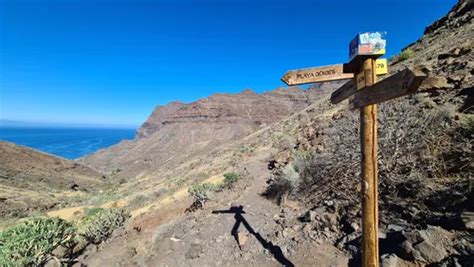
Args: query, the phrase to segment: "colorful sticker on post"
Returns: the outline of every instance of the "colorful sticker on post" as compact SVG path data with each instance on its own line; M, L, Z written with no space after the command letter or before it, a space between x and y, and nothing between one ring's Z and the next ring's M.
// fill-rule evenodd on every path
M349 56L351 60L358 55L381 55L385 54L386 42L385 37L385 33L381 32L367 32L365 33L361 33L356 36L350 43L349 48Z

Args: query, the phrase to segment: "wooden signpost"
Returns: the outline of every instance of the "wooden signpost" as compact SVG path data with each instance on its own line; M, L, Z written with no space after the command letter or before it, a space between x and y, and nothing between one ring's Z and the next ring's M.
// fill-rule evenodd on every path
M378 212L377 141L377 104L392 99L417 92L421 84L428 76L422 68L408 68L393 75L377 83L377 75L388 73L386 59L376 59L385 53L385 41L383 33L374 32L358 34L349 45L350 63L288 71L281 79L288 85L293 85L347 79L352 79L331 94L331 101L334 105L350 97L350 109L360 109L361 170L362 208L362 266L379 266L378 255L379 251L378 238Z

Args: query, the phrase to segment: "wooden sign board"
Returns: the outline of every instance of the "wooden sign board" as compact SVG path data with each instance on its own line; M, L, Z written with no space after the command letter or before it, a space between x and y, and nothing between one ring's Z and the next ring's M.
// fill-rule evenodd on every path
M355 92L349 103L351 109L361 108L365 106L379 103L413 93L417 92L422 82L428 78L428 75L422 71L422 66L417 68L407 68L371 86L362 89Z
M285 75L280 79L289 86L294 85L298 85L310 83L322 82L338 80L347 79L351 79L355 76L351 73L343 73L343 64L336 64L333 65L295 70L291 70L285 73ZM377 75L382 75L388 73L387 63L387 59L376 59L376 71Z
M343 73L343 64L332 65L319 67L309 68L305 69L293 70L286 72L284 76L280 79L288 85L297 85L311 83L337 80L348 79L353 78L353 74Z

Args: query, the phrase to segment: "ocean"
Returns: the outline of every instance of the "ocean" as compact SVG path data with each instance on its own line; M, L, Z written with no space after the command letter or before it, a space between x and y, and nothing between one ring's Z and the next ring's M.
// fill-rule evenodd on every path
M76 159L85 155L90 154L100 149L108 147L118 143L122 140L127 139L133 139L135 134L136 129L101 129L79 128L28 128L24 127L12 128L0 128L0 140L12 142L21 145L33 148L37 150L55 155L69 159Z

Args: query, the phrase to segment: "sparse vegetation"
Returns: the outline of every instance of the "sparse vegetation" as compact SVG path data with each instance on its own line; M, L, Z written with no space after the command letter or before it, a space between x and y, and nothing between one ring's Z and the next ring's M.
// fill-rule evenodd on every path
M271 198L277 200L280 204L286 200L287 196L295 192L298 188L301 182L302 177L300 173L301 167L299 168L292 163L288 163L282 170L278 172L274 175L273 181L264 194L266 197ZM295 161L295 163L301 162L303 161Z
M225 173L223 182L216 184L212 183L208 183L194 184L189 188L188 192L193 199L194 200L192 206L188 209L191 211L204 207L205 203L212 199L214 193L222 191L224 189L228 189L233 187L236 182L240 179L240 175L237 173Z
M78 223L78 234L84 237L88 241L92 243L97 244L108 238L111 233L117 228L123 225L128 216L122 209L115 209L117 208L110 209L94 208L86 210L86 214Z
M226 188L232 188L236 182L240 179L240 175L237 173L225 173L224 176L224 182L223 186Z
M201 184L195 184L190 187L188 191L191 197L193 197L194 201L193 206L192 204L193 209L195 209L202 208L206 202L210 200L214 193L221 189L222 188L218 185L210 183L203 183Z
M1 266L41 266L51 259L55 259L59 262L68 261L73 248L78 246L81 243L84 247L88 243L92 243L97 244L109 237L113 230L123 225L128 216L122 209L111 209L93 208L87 210L85 215L76 223L71 223L59 218L39 217L34 217L26 219L18 224L0 232L0 260ZM53 255L56 248L61 246L66 248L68 255Z
M136 208L141 207L168 192L168 190L164 188L161 188L155 191L141 193L134 196L128 203L127 207L130 208Z
M397 201L401 195L415 199L422 198L435 193L424 185L428 179L441 188L452 183L458 185L455 190L461 197L467 194L464 190L469 190L459 186L474 173L472 166L472 122L462 116L471 116L458 113L453 105L446 103L439 105L435 102L428 107L421 102L419 96L394 102L388 102L380 105L379 158L380 195L384 196L381 205L386 201ZM329 120L317 120L312 123L320 134L315 142L321 145L324 149L313 157L296 156L284 167L274 171L274 177L265 194L267 197L283 202L286 196L316 205L321 205L325 199L333 199L341 203L358 203L359 199L358 189L360 172L359 127L358 114L348 112L341 119ZM448 204L438 203L431 210ZM424 199L418 199L416 203L423 203ZM457 201L463 201L460 197Z
M51 252L57 247L61 245L65 246L74 241L76 229L72 224L58 218L35 217L24 221L18 225L10 228L0 233L0 261L3 266L22 266L41 265L51 257Z
M408 48L404 50L397 56L397 60L399 61L403 61L408 59L411 58L415 57L416 54L415 53L412 49Z
M249 146L245 145L243 146L239 149L239 153L242 154L250 154L250 153L254 152L255 148L254 150L254 147Z
M274 134L272 137L273 141L272 143L274 148L281 150L291 149L294 148L295 141L296 141L294 137L288 134L282 133L277 133L279 134Z

